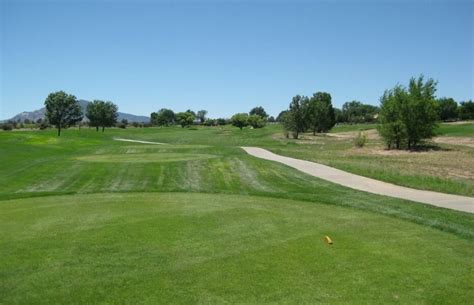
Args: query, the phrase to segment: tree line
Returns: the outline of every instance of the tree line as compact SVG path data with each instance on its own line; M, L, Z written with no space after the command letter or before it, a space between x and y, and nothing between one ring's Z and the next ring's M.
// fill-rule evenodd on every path
M60 136L62 129L72 126L83 120L84 115L76 97L63 91L50 93L44 102L46 110L45 116L48 123L54 125L57 130L57 135ZM89 126L95 127L98 132L100 127L104 133L105 127L112 127L117 123L118 113L118 106L109 101L95 100L92 102L88 103L85 115L89 122Z
M435 98L437 83L431 78L425 81L423 76L416 78L411 78L407 87L400 85L385 91L380 100L380 106L369 105L355 100L343 104L341 109L333 107L331 95L326 92L316 92L310 97L299 95L293 97L288 108L280 113L276 119L268 115L263 107L259 106L252 109L247 113L237 113L229 119L223 118L214 119L208 118L206 109L195 112L191 110L176 113L172 110L164 108L150 114L150 125L155 126L166 126L179 125L184 128L192 125L219 126L230 124L241 129L248 126L252 128L263 128L267 123L278 122L283 126L286 137L292 136L296 140L301 133L309 131L313 134L327 132L336 124L377 123L377 128L388 148L403 148L412 149L435 134L438 121L474 120L474 103L470 100L458 104L453 98ZM46 119L35 122L40 129L47 128L51 124L56 126L58 137L63 129L75 125L82 121L85 115L88 121L88 125L104 131L106 127L115 126L125 128L129 122L123 121L117 124L118 112L118 106L109 101L96 100L89 102L84 115L75 96L61 91L50 93L45 101ZM2 124L2 129L7 130L24 127L23 122L8 122Z
M221 126L231 124L241 129L247 126L250 126L254 128L261 128L265 126L267 122L275 122L274 118L268 116L263 107L259 106L250 110L249 113L238 113L234 115L229 119L223 118L212 119L207 117L207 110L200 110L196 112L188 109L184 112L175 113L172 109L163 108L156 112L152 112L150 116L150 121L153 126L166 127L175 125L179 125L184 128L193 125L216 126Z

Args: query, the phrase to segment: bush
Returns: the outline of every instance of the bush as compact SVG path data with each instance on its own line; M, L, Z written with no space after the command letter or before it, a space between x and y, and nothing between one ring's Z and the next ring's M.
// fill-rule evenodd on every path
M5 131L9 131L13 130L13 125L8 123L4 123L6 124L2 124L1 128L3 128L1 129Z
M378 127L379 132L385 141L389 150L394 147L398 149L403 148L413 149L421 142L432 137L437 126L436 122L438 118L437 110L437 106L434 100L434 94L436 90L436 82L430 79L424 83L422 75L418 79L412 78L407 88L398 85L391 90L386 91L381 99L381 106L379 118L380 125Z
M43 120L42 120L40 124L39 122L39 126L38 126L40 130L42 130L46 129L50 127L50 125L47 121Z
M365 132L359 131L358 135L354 138L354 145L359 148L360 148L364 147L367 142L367 136Z
M254 128L262 128L266 125L266 121L264 118L259 115L250 115L248 118L248 124Z

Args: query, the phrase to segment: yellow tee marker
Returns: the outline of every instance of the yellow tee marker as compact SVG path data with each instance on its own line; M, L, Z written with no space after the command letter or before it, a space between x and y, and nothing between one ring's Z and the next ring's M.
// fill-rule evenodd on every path
M327 244L332 245L333 243L332 239L328 236L325 236L324 239L327 243Z

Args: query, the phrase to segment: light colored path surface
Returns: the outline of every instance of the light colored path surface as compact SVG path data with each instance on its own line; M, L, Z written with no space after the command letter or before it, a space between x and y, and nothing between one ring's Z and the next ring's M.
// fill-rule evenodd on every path
M166 145L167 143L154 142L146 141L136 140L130 139L118 138L114 138L114 140L118 141L131 142L136 143L149 144Z
M255 147L242 147L247 153L253 156L264 159L279 162L294 168L310 175L338 184L354 189L376 194L399 198L428 204L436 206L465 212L474 213L474 198L470 197L440 193L431 191L418 190L400 186L361 176L353 174L324 165L313 162L287 157L281 156L264 149Z

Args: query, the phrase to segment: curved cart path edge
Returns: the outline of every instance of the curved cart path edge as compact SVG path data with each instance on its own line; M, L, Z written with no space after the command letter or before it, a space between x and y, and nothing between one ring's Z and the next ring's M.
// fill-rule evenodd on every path
M278 155L262 148L254 147L242 147L248 154L258 158L278 162L296 169L307 174L341 185L354 189L371 193L423 203L431 205L470 213L474 213L474 198L470 197L408 188L350 173L324 165L314 162L297 159Z

